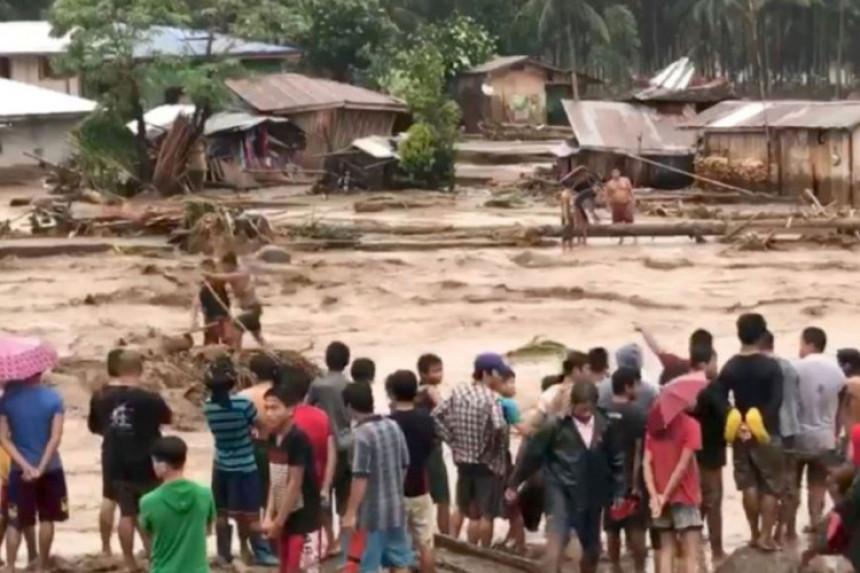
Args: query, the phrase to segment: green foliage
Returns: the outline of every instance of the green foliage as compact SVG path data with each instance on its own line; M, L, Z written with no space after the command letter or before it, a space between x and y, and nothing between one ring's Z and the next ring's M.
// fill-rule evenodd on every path
M399 152L401 157L400 166L407 175L413 185L431 188L451 187L454 179L454 151L452 142L448 140L432 125L423 121L419 121L411 126L407 133L408 137L399 146Z
M606 24L608 36L606 40L598 43L594 51L593 59L596 63L603 76L613 84L625 86L629 85L635 76L641 44L635 16L627 6L618 4L608 7L603 13L603 19Z
M84 175L90 188L102 191L109 191L115 194L125 194L132 186L136 158L134 137L118 115L107 110L101 109L88 117L71 135L76 148L76 165Z
M302 14L299 20L296 39L304 50L304 63L313 70L326 74L337 80L346 81L357 70L365 69L369 64L369 55L374 53L390 39L396 29L378 0L308 0L298 7Z
M418 43L436 47L443 56L445 61L445 73L448 78L452 78L464 70L489 60L496 53L496 41L485 28L470 17L455 15L441 23L425 27L419 35Z

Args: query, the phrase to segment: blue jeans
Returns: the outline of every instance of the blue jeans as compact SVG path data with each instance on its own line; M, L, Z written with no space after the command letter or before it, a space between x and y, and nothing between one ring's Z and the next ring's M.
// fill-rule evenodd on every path
M409 568L415 564L415 556L412 542L406 526L384 530L368 532L365 546L360 563L360 573L377 573L380 569L399 568ZM342 547L344 558L344 565L349 548L350 538L347 534L342 539Z

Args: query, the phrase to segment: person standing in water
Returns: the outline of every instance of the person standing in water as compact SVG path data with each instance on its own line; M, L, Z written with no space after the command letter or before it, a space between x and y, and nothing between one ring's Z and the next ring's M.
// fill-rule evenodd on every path
M606 197L608 206L610 210L613 224L634 224L635 202L635 197L632 182L626 176L622 176L620 170L616 168L611 171L611 179L605 186ZM619 238L619 244L623 244L624 237ZM636 236L633 243L637 242Z
M233 346L236 350L241 348L243 335L246 331L252 335L260 346L264 346L265 342L262 335L261 317L263 313L262 305L258 297L252 275L247 269L240 267L236 253L231 251L224 254L220 260L220 269L218 273L212 273L204 272L204 279L211 281L221 281L227 283L241 310L241 314L235 318L235 326L239 331L234 338Z

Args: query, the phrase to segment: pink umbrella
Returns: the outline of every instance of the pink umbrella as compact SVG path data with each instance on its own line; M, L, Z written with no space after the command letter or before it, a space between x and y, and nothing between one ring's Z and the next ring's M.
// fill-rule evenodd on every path
M0 339L0 382L6 382L14 380L25 380L49 370L55 366L58 360L58 355L56 351L51 345L37 338L29 337L5 337Z

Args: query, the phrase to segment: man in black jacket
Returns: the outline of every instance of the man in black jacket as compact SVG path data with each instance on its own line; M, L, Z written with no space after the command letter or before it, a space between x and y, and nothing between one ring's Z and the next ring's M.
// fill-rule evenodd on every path
M510 501L515 500L519 486L536 471L542 470L546 481L546 512L548 516L547 541L544 570L553 573L558 571L561 554L569 539L571 531L575 532L582 548L581 572L592 573L596 570L600 554L601 513L604 507L622 500L626 490L624 471L624 457L611 425L605 416L596 410L598 392L594 384L587 382L576 382L571 392L571 410L563 417L550 419L530 440L509 482L505 497Z

